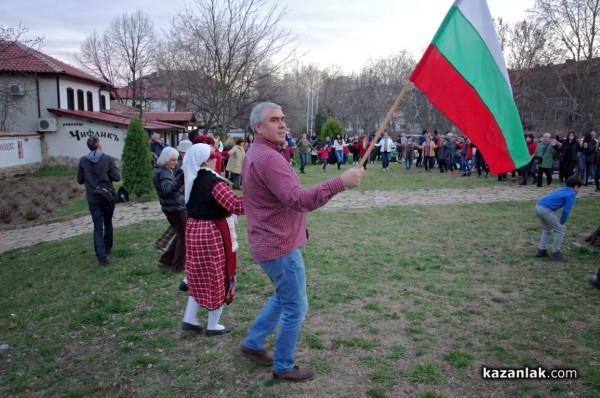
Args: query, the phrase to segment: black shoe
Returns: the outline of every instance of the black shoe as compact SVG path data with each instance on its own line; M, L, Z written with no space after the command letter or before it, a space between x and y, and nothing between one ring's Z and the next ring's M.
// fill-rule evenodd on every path
M204 327L200 325L194 325L186 322L182 322L181 327L181 328L183 331L187 331L194 332L198 334L202 333L204 331Z
M545 249L538 249L537 254L536 252L536 257L541 258L545 257L549 257L549 254L547 250Z
M180 283L179 288L180 291L188 291L188 287L186 282L182 280Z
M595 287L599 289L600 289L600 282L597 277L598 276L592 276L589 281L590 284Z
M517 184L519 185L527 185L527 183L525 182L521 183Z
M565 256L559 251L558 252L552 253L553 254L549 257L553 260L556 261L566 262L569 259Z
M206 329L205 331L205 335L210 337L211 336L223 335L231 332L232 330L232 328L226 327L224 329L220 330L214 330Z
M108 265L112 262L107 258L106 258L102 260L99 260L99 265L103 267Z

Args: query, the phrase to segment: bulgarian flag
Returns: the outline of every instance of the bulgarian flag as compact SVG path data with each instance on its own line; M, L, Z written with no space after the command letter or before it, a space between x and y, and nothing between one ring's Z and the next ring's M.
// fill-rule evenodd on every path
M456 0L441 25L422 58L409 78L411 82L425 93L431 103L461 130L482 153L493 174L502 174L523 166L530 161L517 108L513 99L511 87L503 55L501 51L490 12L485 0Z

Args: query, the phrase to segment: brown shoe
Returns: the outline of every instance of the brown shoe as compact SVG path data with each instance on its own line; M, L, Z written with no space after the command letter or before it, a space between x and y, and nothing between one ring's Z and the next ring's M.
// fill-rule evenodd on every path
M254 361L263 366L273 366L273 360L272 356L268 355L265 349L257 350L253 350L246 347L242 345L240 348L240 354Z
M301 382L308 381L314 378L315 373L312 369L306 368L301 368L294 364L294 368L289 371L285 372L273 372L273 379L282 381L295 382Z

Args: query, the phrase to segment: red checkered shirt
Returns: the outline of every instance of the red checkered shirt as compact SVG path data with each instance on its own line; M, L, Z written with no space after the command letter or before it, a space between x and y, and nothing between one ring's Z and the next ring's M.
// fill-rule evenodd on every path
M282 154L280 146L257 135L251 150L247 152L243 162L243 192L244 208L247 219L248 240L251 256L258 261L269 261L280 257L305 244L307 240L306 219L306 212L319 208L328 202L331 197L345 189L339 176L319 184L309 189L303 189L297 175Z

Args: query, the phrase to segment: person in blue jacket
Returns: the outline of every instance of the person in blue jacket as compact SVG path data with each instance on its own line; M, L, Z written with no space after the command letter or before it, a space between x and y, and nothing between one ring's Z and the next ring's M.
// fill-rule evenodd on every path
M535 209L536 214L542 222L542 233L536 257L549 257L553 260L558 261L566 261L569 259L560 252L561 245L566 229L566 225L567 219L575 201L576 196L583 182L579 176L573 175L566 180L566 186L558 189L541 198L536 204ZM555 233L551 253L548 252L547 245L551 233ZM563 208L560 220L556 211Z

